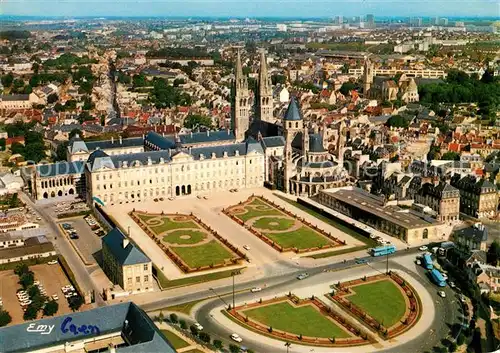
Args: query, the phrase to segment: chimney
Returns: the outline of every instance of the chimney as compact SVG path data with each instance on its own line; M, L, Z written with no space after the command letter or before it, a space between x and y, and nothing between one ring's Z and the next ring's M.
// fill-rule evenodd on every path
M123 240L123 248L126 248L129 244L130 243L128 238L125 237Z
M193 133L191 129L190 135L191 139L193 137Z
M119 143L122 144L122 137L120 134L119 139Z
M230 135L230 129L228 128L227 130L227 134Z
M210 134L210 131L208 129L207 131L207 136L211 135Z

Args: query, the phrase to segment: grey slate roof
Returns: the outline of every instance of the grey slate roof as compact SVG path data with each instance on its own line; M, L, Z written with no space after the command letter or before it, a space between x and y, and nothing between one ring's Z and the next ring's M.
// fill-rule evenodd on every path
M80 152L84 152L88 153L90 151L89 150L86 144L79 136L80 135L76 135L70 140L68 148L71 154L74 154Z
M37 320L22 324L0 328L0 344L3 353L17 353L33 351L82 340L111 333L122 333L130 344L129 346L115 348L118 353L132 352L137 353L150 353L154 352L171 353L176 353L176 351L144 311L132 302L126 302L97 308L81 312L77 312L65 315ZM68 329L71 324L83 329L83 325L97 327L99 332L95 330L91 333L78 332L76 335ZM49 334L40 334L40 332L29 332L27 327L43 325L54 327ZM124 329L126 324L128 329Z
M79 175L83 174L84 170L84 161L76 161L74 162L59 162L51 164L44 164L36 166L36 171L39 176L44 177L51 177L59 175L73 175L77 174Z
M299 121L303 119L301 111L297 101L295 97L292 96L288 107L284 117L284 120L289 121Z
M179 135L180 140L183 145L192 144L212 142L225 141L234 141L236 138L233 131L229 130L223 130L221 131L211 131L188 134Z
M325 150L323 146L323 140L321 135L319 134L310 134L309 137L309 151L312 152L325 152Z
M114 148L135 147L142 146L144 142L143 137L138 137L136 138L131 138L121 139L121 144L119 139L99 141L92 141L86 142L87 148L91 151L98 149L110 149Z
M89 157L87 161L87 165L90 171L92 171L105 167L110 169L114 169L116 167L115 166L111 158L104 151L100 150L95 150L97 151L92 152Z
M133 265L137 264L148 263L152 261L138 248L130 242L124 248L123 243L126 238L124 234L117 228L113 228L107 235L102 238L102 243L106 245L115 258L117 262L123 265Z
M265 148L279 147L283 147L285 144L285 140L283 136L273 136L269 137L265 137L261 139L261 144L265 150Z
M488 237L487 227L481 228L481 229L473 226L461 229L454 232L454 236L457 237L461 237L476 241L477 242L483 242L487 241Z
M168 137L165 137L153 131L149 131L146 136L144 140L159 148L164 150L173 149L175 148L175 140Z
M27 94L14 94L10 95L0 95L0 100L5 101L28 101L29 99L29 95Z

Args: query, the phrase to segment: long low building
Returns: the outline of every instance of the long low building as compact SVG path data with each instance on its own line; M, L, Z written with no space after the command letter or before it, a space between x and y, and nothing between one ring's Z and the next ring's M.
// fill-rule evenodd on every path
M0 248L0 264L23 261L26 260L40 258L45 258L57 255L53 245L45 236L31 237L25 240L18 237L10 237L7 233L6 235L2 235L1 242L8 246Z
M347 187L343 188L322 190L317 197L316 201L339 212L392 236L396 237L410 244L425 240L442 240L446 235L445 224L437 221L431 217L409 209L403 209L394 205L388 206L385 203L384 198L373 195L361 189L354 187Z
M3 353L25 352L38 353L95 352L128 353L150 353L154 352L171 353L177 352L144 311L132 302L127 302L114 305L101 307L81 312L77 312L66 315L32 321L18 325L0 328L0 346Z

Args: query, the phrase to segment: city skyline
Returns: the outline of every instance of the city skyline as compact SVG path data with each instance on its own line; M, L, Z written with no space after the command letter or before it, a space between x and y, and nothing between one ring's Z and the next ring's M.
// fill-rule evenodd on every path
M3 2L1 9L1 15L8 16L81 16L168 17L235 17L312 18L327 18L337 16L364 16L369 13L379 17L416 16L445 16L452 17L457 16L490 17L496 13L500 19L500 5L497 1L491 0L455 1L422 2L384 1L353 1L345 0L333 2L317 2L315 7L303 0L284 3L278 0L274 0L266 2L252 3L231 0L215 1L189 1L185 2L139 1L118 0L102 2L98 1L88 1L33 0L29 1L11 1ZM48 6L52 10L47 13Z

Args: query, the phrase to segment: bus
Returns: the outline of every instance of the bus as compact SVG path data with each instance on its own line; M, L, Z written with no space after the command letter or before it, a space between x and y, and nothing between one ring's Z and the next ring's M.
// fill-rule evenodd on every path
M428 270L432 270L433 268L433 263L431 255L432 254L426 253L423 256L423 261L422 263L424 268Z
M446 285L446 281L440 272L436 269L433 269L430 271L430 275L433 282L440 287L445 287Z
M387 246L383 246L375 248L370 249L370 252L373 257L382 256L394 253L396 252L396 249L394 245L385 245Z

